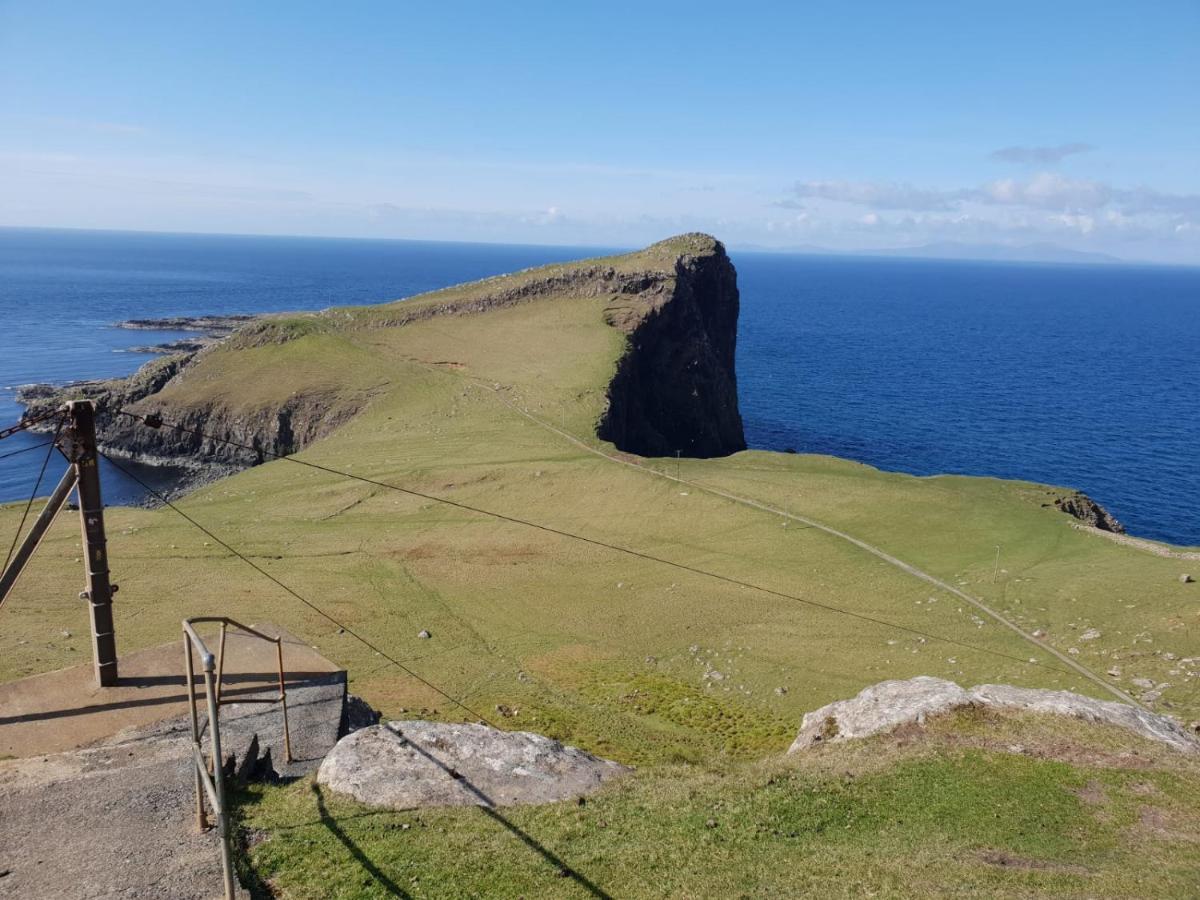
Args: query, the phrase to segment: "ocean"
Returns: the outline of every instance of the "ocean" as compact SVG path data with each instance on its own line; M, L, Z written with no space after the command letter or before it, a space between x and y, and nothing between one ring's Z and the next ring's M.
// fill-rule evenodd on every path
M732 252L742 296L738 351L739 394L748 443L755 448L832 454L918 475L953 473L1018 478L1080 488L1107 507L1134 535L1200 546L1200 269L1110 265L1099 266L917 260ZM420 242L0 229L0 428L21 416L12 394L18 384L126 375L151 356L128 350L181 335L116 329L114 323L132 318L302 310L394 299L479 277L611 251L603 249ZM46 454L31 450L0 461L0 501L27 498ZM136 502L138 489L111 470L104 475L108 503ZM45 439L23 434L0 442L0 457ZM62 466L52 459L41 493L47 493Z

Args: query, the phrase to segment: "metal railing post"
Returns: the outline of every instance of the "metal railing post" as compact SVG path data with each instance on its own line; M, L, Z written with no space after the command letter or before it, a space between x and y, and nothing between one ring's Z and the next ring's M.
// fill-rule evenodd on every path
M231 840L224 780L224 770L218 721L218 707L214 686L214 664L210 654L204 659L206 695L209 719L209 725L212 754L213 777L215 792L220 804L216 811L218 832L220 841L225 893L226 900L234 900L233 870Z
M191 641L185 629L183 639L188 699L190 717L192 742L195 747L199 747L200 743L197 706L195 700L195 675ZM196 797L196 812L198 829L204 831L208 826L203 799L203 782L198 766L194 766Z
M268 635L226 617L196 617L183 621L185 662L196 787L197 824L201 830L208 827L203 794L208 793L209 804L213 809L221 845L221 855L226 900L233 900L235 887L232 857L232 831L228 813L219 723L219 712L222 702L255 703L279 703L282 708L284 745L287 762L293 761L286 697L286 682L283 662L282 637ZM276 654L279 694L274 698L248 698L232 701L220 699L227 631L231 626L253 637L276 645ZM195 691L195 675L193 649L200 653L203 668L211 747L211 771L203 756ZM195 624L216 622L220 625L218 654L214 657L194 628Z
M293 763L293 759L288 718L282 648L282 638L277 636L276 641L279 682L279 700L282 706L284 734L285 754L287 764Z
M219 640L217 658L216 695L218 703L220 702L223 679L223 666L226 637L226 623L223 619L220 624Z
M214 813L221 847L221 858L225 900L234 900L235 894L230 822L225 787L219 723L219 706L214 685L215 659L193 629L189 619L183 622L186 675L192 740L192 750L197 792L197 820L201 829L205 829L206 821L202 795L206 792ZM195 690L193 647L200 653L204 675L206 700L211 747L211 773L202 753Z

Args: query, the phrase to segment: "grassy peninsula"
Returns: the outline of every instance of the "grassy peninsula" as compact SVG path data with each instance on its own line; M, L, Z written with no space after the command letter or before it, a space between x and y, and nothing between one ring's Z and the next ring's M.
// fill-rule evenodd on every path
M1200 718L1200 592L1178 576L1200 565L1103 539L1053 508L1065 488L983 478L906 476L835 458L748 451L717 457L638 456L598 436L614 380L644 324L672 303L684 262L723 253L712 239L690 234L626 256L537 269L398 302L260 320L197 356L177 378L133 408L249 436L303 443L300 459L591 539L591 544L283 461L269 461L194 491L179 507L279 579L460 702L432 691L245 566L170 510L112 509L107 513L122 651L174 639L182 617L217 613L283 625L350 670L351 689L389 717L489 718L506 728L538 731L638 769L582 807L560 805L487 814L473 808L386 814L320 794L311 783L256 788L241 799L247 872L283 897L464 896L793 896L799 893L893 896L1188 896L1200 879L1200 773L1194 762L1098 727L1008 716L956 715L918 736L833 747L783 759L804 713L883 679L921 675L1069 690L1112 700L1103 689L961 598L862 546L868 545L962 591L1124 691L1186 721ZM66 519L57 524L2 614L0 678L11 679L87 660L86 611L78 600L78 533ZM21 506L0 506L0 534L15 529ZM602 543L666 559L694 572L602 547Z

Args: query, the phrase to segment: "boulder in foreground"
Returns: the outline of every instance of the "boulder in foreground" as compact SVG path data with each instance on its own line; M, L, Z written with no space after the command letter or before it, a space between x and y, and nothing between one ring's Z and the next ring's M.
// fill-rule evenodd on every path
M627 771L624 767L535 733L507 732L481 725L415 721L396 721L363 729L344 737L323 761L318 772L318 783L369 805L398 809L458 805L498 806L550 803L590 794L609 779Z
M800 732L788 752L793 753L819 743L844 741L889 732L904 724L924 724L926 717L968 706L976 706L1054 714L1117 726L1186 753L1200 753L1200 744L1172 719L1114 701L1103 701L1066 691L1032 689L1001 685L979 685L967 691L954 682L929 676L919 676L905 681L885 681L866 688L852 699L834 702L804 715Z

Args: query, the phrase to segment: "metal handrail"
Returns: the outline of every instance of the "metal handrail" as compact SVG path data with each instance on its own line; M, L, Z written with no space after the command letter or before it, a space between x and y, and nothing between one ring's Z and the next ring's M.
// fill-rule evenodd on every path
M288 721L282 651L282 637L268 635L226 617L195 617L182 621L183 641L195 776L197 825L202 831L208 827L204 804L205 793L216 816L221 845L222 867L226 900L234 900L234 888L231 839L226 802L219 722L219 709L223 702L259 702L280 703L282 707L286 762L293 762ZM257 698L222 701L220 697L226 636L229 626L276 645L280 694L275 698ZM211 765L205 761L201 741L195 687L193 648L199 653L203 668L211 747ZM214 622L220 625L218 653L215 657L195 630L194 625Z
M202 831L207 827L203 796L206 791L217 818L217 825L220 838L225 900L234 900L233 866L227 810L225 802L224 779L218 720L218 703L214 686L215 658L195 631L190 621L183 621L184 649L195 773L197 824ZM200 654L204 674L212 757L212 773L204 760L200 737L195 690L195 675L192 649L193 645Z
M189 618L185 624L219 623L220 627L218 649L216 656L216 667L215 690L218 707L230 703L280 703L282 711L285 757L288 764L294 761L291 744L282 649L283 637L269 635L227 617L209 616ZM251 636L276 645L276 652L279 694L272 698L239 698L235 700L222 700L224 654L227 631L231 627ZM190 632L195 635L194 629Z

